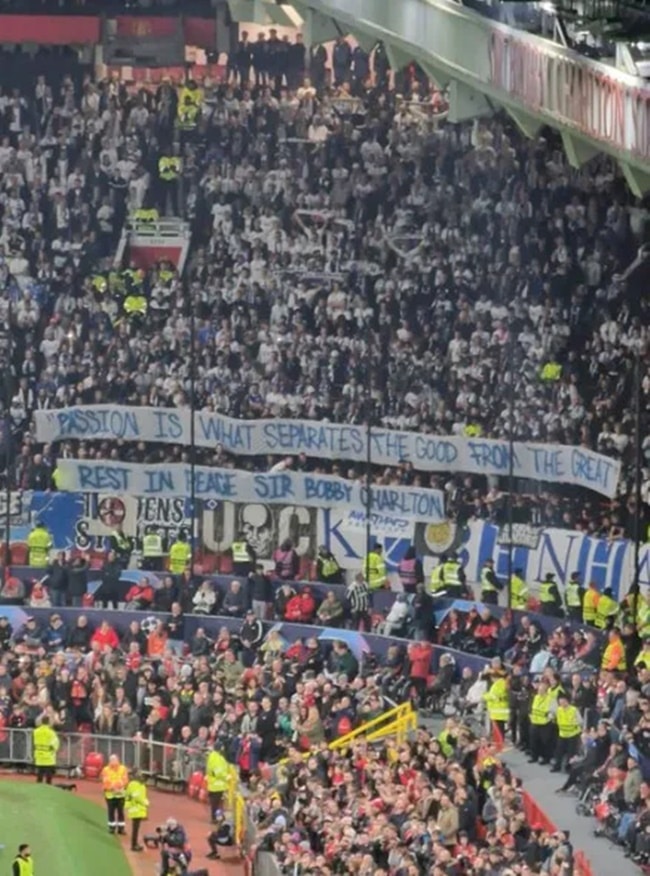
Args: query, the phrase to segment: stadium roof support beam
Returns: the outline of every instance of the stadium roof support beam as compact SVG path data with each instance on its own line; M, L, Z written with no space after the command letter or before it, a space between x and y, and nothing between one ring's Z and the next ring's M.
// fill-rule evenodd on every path
M624 161L619 161L620 168L633 194L638 198L642 198L650 192L650 173L642 170Z
M650 104L650 84L639 77L585 57L572 49L492 21L450 0L314 0L296 0L296 6L308 8L338 22L343 33L362 31L385 44L392 68L399 69L412 60L441 74L434 81L457 82L484 95L490 105L504 107L527 136L534 136L543 124L591 145L596 152L608 154L621 164L622 170L635 193L647 190L646 176L650 173L650 141L647 108ZM583 69L585 82L593 92L593 100L576 99L575 72L579 68ZM572 157L578 161L586 160L587 153L583 146L567 140ZM534 74L540 69L549 71L544 79Z
M449 86L448 98L449 104L448 120L453 123L457 123L488 115L492 115L494 110L484 95L456 80L452 80Z
M542 126L540 119L531 114L519 109L515 109L511 107L506 107L508 113L522 133L528 138L533 139L537 136Z
M591 144L580 138L573 135L569 131L564 130L561 135L565 152L571 166L576 169L579 169L586 163L598 154L598 150Z
M340 25L332 18L322 14L307 7L300 3L293 3L294 7L299 13L303 19L303 35L305 44L309 46L322 44L334 40L342 34L346 34L349 30L344 26Z

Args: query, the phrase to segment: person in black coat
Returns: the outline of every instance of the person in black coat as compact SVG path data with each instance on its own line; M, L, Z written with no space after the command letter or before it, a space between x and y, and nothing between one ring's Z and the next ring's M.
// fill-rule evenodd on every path
M67 604L68 592L68 569L64 552L59 552L55 560L50 565L48 569L46 584L50 595L51 602L53 607L63 607Z
M81 607L83 604L83 598L87 591L87 574L89 565L86 559L81 556L77 556L71 562L68 571L68 593L70 604L74 607Z
M107 560L102 571L102 582L98 590L95 595L96 602L100 602L104 608L109 608L109 602L113 609L117 609L119 604L120 590L120 578L122 570L122 566L117 560L115 553L111 550L108 555Z
M256 617L252 609L248 609L239 633L239 638L242 644L243 648L240 658L245 667L251 667L255 661L256 652L264 637L264 628L261 620Z
M90 646L90 640L94 632L85 615L80 615L77 619L77 624L70 632L68 640L68 648L72 650L79 649L83 651L88 651Z

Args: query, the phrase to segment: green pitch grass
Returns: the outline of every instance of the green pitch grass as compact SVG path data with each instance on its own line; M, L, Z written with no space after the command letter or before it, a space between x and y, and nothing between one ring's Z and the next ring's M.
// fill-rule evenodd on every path
M108 834L104 808L71 792L29 782L0 780L0 842L4 847L0 852L0 875L10 874L12 861L20 843L28 843L32 851L35 876L132 876L132 872L118 839Z

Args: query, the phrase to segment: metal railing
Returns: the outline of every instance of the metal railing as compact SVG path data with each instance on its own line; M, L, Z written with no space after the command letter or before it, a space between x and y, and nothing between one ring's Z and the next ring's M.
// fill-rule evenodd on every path
M150 221L140 220L135 217L130 217L127 221L126 228L129 233L134 234L139 237L179 238L180 237L189 238L190 234L190 227L188 223L181 219L173 217L161 217L154 221Z
M185 789L194 773L205 773L206 761L209 750L201 751L188 746L151 741L140 737L130 738L115 736L60 732L56 765L57 771L69 774L83 767L89 754L98 753L105 764L111 755L117 755L122 763L130 770L136 769L156 782L165 782ZM33 764L33 731L29 729L16 729L0 728L0 766L18 768L31 768ZM245 799L239 790L237 769L232 765L229 786L225 801L225 809L231 813L236 843L247 853L254 841L254 831L247 812Z

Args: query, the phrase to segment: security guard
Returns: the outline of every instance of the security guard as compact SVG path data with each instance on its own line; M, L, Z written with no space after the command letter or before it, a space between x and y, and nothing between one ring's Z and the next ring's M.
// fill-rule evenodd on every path
M583 610L582 606L584 595L584 589L581 585L578 572L573 572L565 588L565 601L568 618L573 621L582 622L583 616Z
M434 595L439 591L444 590L443 570L446 559L444 556L440 558L440 562L434 567L431 573L428 589L431 594Z
M140 774L138 770L132 770L131 778L126 788L125 807L126 816L131 820L131 850L135 852L143 851L143 847L138 842L141 822L147 818L149 806L149 801L146 786L141 780Z
M227 791L230 783L231 767L217 746L208 755L206 766L206 770L205 777L210 806L212 822L216 822L222 809L224 795Z
M148 209L140 208L133 212L133 219L140 224L155 225L159 219L159 214L157 209L153 208Z
M145 277L144 272L140 269L130 266L122 271L122 273L124 288L132 292L137 292L143 286Z
M610 672L623 672L627 670L627 654L619 630L614 628L609 631L608 638L608 643L603 652L601 663L601 669Z
M158 163L159 178L167 183L176 181L180 175L181 167L181 159L177 156L160 156Z
M109 758L108 764L103 769L101 773L101 780L107 807L108 829L112 835L117 831L120 835L125 833L125 815L124 811L126 792L129 782L127 769L120 761L117 755L113 754Z
M582 614L583 622L591 626L595 626L597 606L600 599L600 594L595 582L591 581L584 595L583 602L583 609Z
M155 526L149 526L145 534L142 539L142 566L145 571L162 571L162 560L164 552L162 538Z
M363 567L368 587L371 593L385 587L387 582L386 566L382 554L382 545L376 542L365 558Z
M562 373L562 366L553 360L546 363L541 370L540 375L541 380L547 383L557 382L561 379Z
M116 559L119 565L124 569L128 567L133 547L132 541L124 532L120 523L111 534L110 539L110 547L115 553Z
M103 295L107 291L108 287L108 282L107 278L104 274L100 273L94 273L91 278L91 285L94 291L99 295Z
M126 296L123 303L123 308L125 313L129 320L137 320L141 321L145 319L148 311L148 303L146 297L139 291L135 291Z
M342 571L338 562L332 552L323 545L319 547L317 558L317 572L316 574L317 580L327 584L341 584L343 575Z
M21 844L18 848L18 853L13 862L12 867L12 876L33 876L34 870L33 860L31 854L31 850L28 844Z
M540 583L539 598L541 605L541 614L553 617L563 617L562 600L555 579L554 573L546 573L544 581Z
M443 588L448 596L453 599L458 599L463 598L465 589L466 579L464 570L456 554L452 553L442 564L442 576Z
M53 545L52 536L40 519L37 520L34 528L29 534L27 540L27 544L29 551L29 565L38 568L44 568L48 566L49 562L49 553Z
M192 553L191 547L184 532L179 532L176 540L171 546L169 550L169 570L172 574L179 575L185 571L191 561Z
M494 561L489 557L484 563L481 572L480 582L481 586L481 601L486 605L494 605L498 604L498 594L502 587L495 574L494 569Z
M530 763L535 763L539 760L543 764L549 763L548 750L551 739L551 722L552 718L551 713L553 697L546 680L542 679L538 683L537 691L533 698L529 714L530 734Z
M523 576L523 569L517 568L511 576L509 592L510 598L510 608L517 610L526 610L528 603L528 588Z
M603 591L597 604L596 609L595 625L597 629L604 630L610 627L619 611L619 605L613 597L611 588L607 587Z
M510 701L509 686L507 677L499 674L494 679L489 689L484 696L487 707L490 720L498 727L502 737L505 735L506 729L510 719Z
M559 772L563 769L566 762L577 753L580 738L582 730L582 718L577 708L570 704L568 696L564 691L560 691L557 698L558 705L555 718L557 724L558 736L554 757L555 762L550 772Z
M181 174L182 164L180 157L175 155L169 156L161 156L158 161L159 185L158 208L162 214L166 214L168 199L170 203L171 216L178 214L178 181Z
M188 98L178 107L178 127L186 131L190 131L196 129L200 116L200 107L195 104Z
M255 554L247 541L244 533L240 532L237 540L232 543L231 548L234 574L241 577L246 577L254 570L255 564Z
M51 784L56 770L57 753L60 746L59 736L50 725L49 717L44 716L37 727L33 731L33 741L34 763L36 769L37 783L44 783Z

